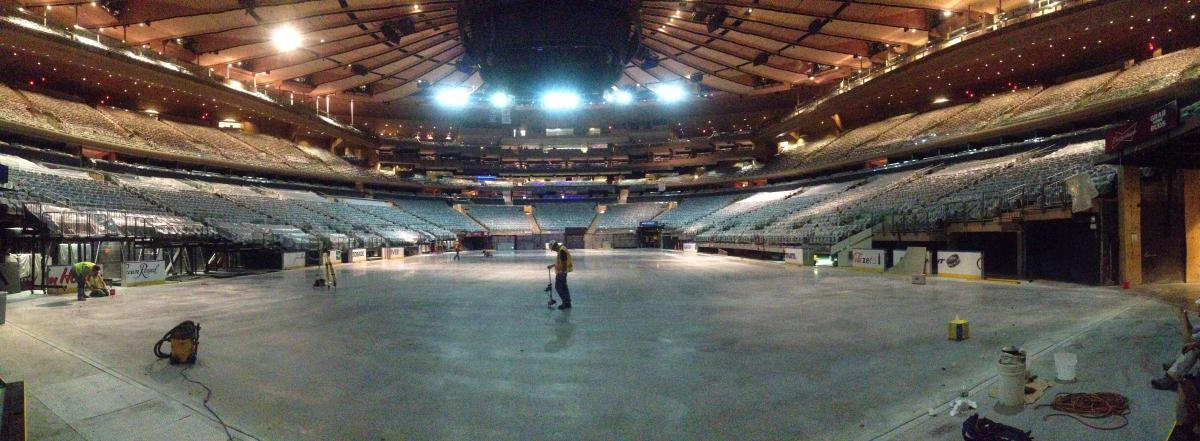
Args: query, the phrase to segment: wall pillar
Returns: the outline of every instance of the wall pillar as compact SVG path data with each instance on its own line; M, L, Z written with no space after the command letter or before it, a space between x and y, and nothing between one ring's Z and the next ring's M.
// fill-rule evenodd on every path
M1183 211L1185 254L1185 262L1184 281L1188 283L1200 283L1200 170L1192 169L1179 170L1179 175L1182 182Z
M1119 169L1118 178L1118 211L1119 257L1118 261L1120 280L1121 284L1138 285L1142 283L1141 197L1141 173L1139 167L1133 166L1123 166Z
M1018 280L1027 280L1028 276L1026 255L1027 251L1027 238L1022 224L1022 228L1015 231L1017 248L1016 252L1017 264L1017 276Z

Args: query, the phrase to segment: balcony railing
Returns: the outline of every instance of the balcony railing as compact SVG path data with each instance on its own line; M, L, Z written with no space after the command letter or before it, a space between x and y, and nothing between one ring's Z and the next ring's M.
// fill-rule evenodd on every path
M852 90L888 73L956 45L995 31L1039 17L1081 5L1091 3L1098 0L1036 0L1025 6L998 14L992 24L972 23L950 31L946 39L938 42L931 42L918 49L886 59L883 64L866 67L842 79L838 87L828 94L801 105L779 121L783 122L810 111L827 100Z

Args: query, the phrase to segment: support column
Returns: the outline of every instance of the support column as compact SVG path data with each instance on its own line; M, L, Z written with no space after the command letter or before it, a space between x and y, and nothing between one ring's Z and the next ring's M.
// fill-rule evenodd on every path
M1138 285L1142 283L1141 209L1141 188L1140 183L1141 177L1140 168L1133 166L1121 166L1118 175L1118 211L1119 257L1118 261L1120 278L1120 282L1132 285Z
M1024 231L1023 224L1016 232L1017 256L1017 276L1018 280L1027 280L1028 278L1026 256L1027 250L1026 235Z
M1200 283L1200 170L1192 169L1180 170L1179 175L1182 181L1183 197L1183 209L1185 256L1185 263L1184 280L1188 283Z

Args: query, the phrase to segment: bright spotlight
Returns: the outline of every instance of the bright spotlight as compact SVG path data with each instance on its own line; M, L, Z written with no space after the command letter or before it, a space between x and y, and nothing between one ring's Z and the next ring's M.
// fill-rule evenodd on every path
M435 95L435 101L440 105L446 107L463 107L469 104L471 92L469 89L461 87L446 87L438 90Z
M302 44L303 40L302 36L298 30L288 25L284 25L274 30L272 34L271 39L276 48L282 52L288 52L300 48Z
M657 87L654 91L660 101L665 102L675 102L683 100L687 94L686 90L679 84L667 84Z
M633 95L628 91L620 89L615 89L605 93L605 100L617 104L623 105L631 103L633 100Z
M489 100L492 105L497 108L504 108L509 106L512 102L512 97L506 93L501 91L499 91L494 93L490 96Z
M544 107L548 110L569 110L577 108L580 104L581 99L580 96L572 92L560 91L554 91L545 94L542 99Z

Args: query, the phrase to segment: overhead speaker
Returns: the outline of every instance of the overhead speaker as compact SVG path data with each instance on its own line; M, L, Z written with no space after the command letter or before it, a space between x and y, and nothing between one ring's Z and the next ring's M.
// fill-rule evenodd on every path
M868 42L868 51L870 55L874 55L883 52L888 49L885 44L877 42Z
M422 79L418 80L416 84L418 89L425 89L431 86L430 82L426 80Z
M352 64L349 66L351 72L356 75L363 76L367 75L369 73L369 69L365 66L360 64Z
M100 2L99 6L115 18L120 19L125 14L126 10L127 2L123 0L107 0Z
M707 21L707 29L709 33L715 32L723 26L726 19L728 18L729 14L727 10L723 8L719 8L711 14Z
M814 19L809 23L808 28L808 33L813 34L819 33L822 28L825 24L823 20L819 19Z
M699 72L695 72L689 76L689 80L694 83L700 83L703 81L704 75L703 73Z
M769 62L770 54L766 52L760 52L752 61L752 66L758 66L766 64Z
M384 34L386 40L397 45L403 37L415 33L415 24L410 17L404 17L399 19L387 22L381 25L380 31Z
M192 37L184 37L177 40L181 45L185 49L193 53L198 53L199 51L197 44L196 39Z

